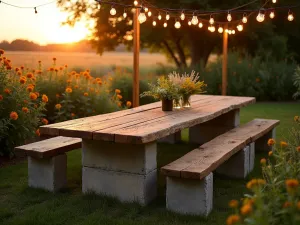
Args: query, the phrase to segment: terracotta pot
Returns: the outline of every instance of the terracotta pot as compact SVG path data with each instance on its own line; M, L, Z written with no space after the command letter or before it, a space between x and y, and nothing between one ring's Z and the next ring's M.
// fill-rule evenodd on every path
M162 111L173 111L173 100L163 99L162 102Z

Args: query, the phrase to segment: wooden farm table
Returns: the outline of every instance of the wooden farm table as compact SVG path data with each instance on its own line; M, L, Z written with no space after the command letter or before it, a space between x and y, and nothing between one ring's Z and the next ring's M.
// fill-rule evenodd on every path
M192 107L188 109L182 109L164 113L161 109L161 102L150 104L132 109L125 110L108 114L73 120L55 124L40 127L40 131L42 135L53 136L62 136L82 138L82 189L85 194L90 191L116 197L123 201L136 201L142 204L146 204L156 197L157 165L156 161L157 141L166 141L170 143L175 143L179 136L181 130L189 128L189 132L190 142L202 144L227 131L239 125L239 109L255 102L255 98L247 97L213 96L204 95L197 95L192 97Z

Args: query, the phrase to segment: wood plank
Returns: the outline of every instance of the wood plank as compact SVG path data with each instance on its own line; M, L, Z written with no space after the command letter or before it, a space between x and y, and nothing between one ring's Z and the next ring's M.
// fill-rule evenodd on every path
M81 145L82 139L78 138L71 138L58 136L60 137L58 137L53 138L37 142L22 146L16 147L15 150L20 151L25 151L28 156L31 156L37 158L46 158L55 156L73 150L81 148Z
M255 119L255 120L229 131L224 134L217 137L211 141L203 145L198 148L187 154L181 158L165 166L161 169L162 173L167 176L172 176L179 177L180 172L180 177L188 179L202 179L239 151L243 149L248 144L255 141L263 136L270 131L281 122L277 120L273 120Z
M244 98L224 97L223 97L206 104L200 107L195 108L193 107L186 111L174 114L167 117L155 119L151 121L124 128L113 132L115 139L114 141L120 143L132 143L137 144L148 143L164 137L177 132L183 129L194 126L201 123L211 120L217 117L230 111L234 110L251 103L255 102L255 98ZM94 136L94 138L98 136Z

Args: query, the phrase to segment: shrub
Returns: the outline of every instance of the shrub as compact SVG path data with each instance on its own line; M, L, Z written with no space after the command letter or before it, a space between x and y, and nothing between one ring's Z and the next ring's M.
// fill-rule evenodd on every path
M297 90L293 97L296 99L300 97L300 68L299 65L295 71L294 80L294 84L297 89Z
M234 208L234 214L227 218L227 225L237 224L266 225L283 225L300 224L300 140L300 120L298 115L294 119L296 124L294 128L291 129L291 138L286 142L282 141L278 143L277 147L274 146L274 150L269 152L269 160L263 159L261 160L263 179L253 179L247 183L247 187L251 192L252 194L246 195L244 200L239 204L238 202L234 200L229 203L230 207ZM275 145L275 140L271 139L267 142L269 146ZM238 204L231 204L235 201Z
M0 155L8 155L12 156L13 148L17 145L23 144L25 140L32 138L36 133L37 126L43 124L47 123L47 119L43 118L43 111L45 110L45 106L48 101L48 97L43 94L39 94L39 90L36 86L36 77L32 72L27 72L23 67L12 70L12 68L10 60L3 56L4 51L0 50L0 147L1 145Z

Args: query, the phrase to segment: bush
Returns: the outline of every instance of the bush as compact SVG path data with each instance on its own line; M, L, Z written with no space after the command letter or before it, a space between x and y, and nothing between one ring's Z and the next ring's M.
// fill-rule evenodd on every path
M300 173L300 120L297 115L294 120L296 124L294 128L291 129L291 139L286 142L281 141L275 149L269 152L269 160L261 159L262 170L263 174L263 179L253 179L247 183L247 187L252 193L245 195L245 198L241 204L237 200L233 200L228 204L236 211L227 220L228 225L236 224L267 225L283 225L300 224ZM275 144L275 140L271 139L267 143L270 147Z
M297 90L293 97L296 99L300 97L300 68L299 65L295 71L294 80L294 84L297 89Z

